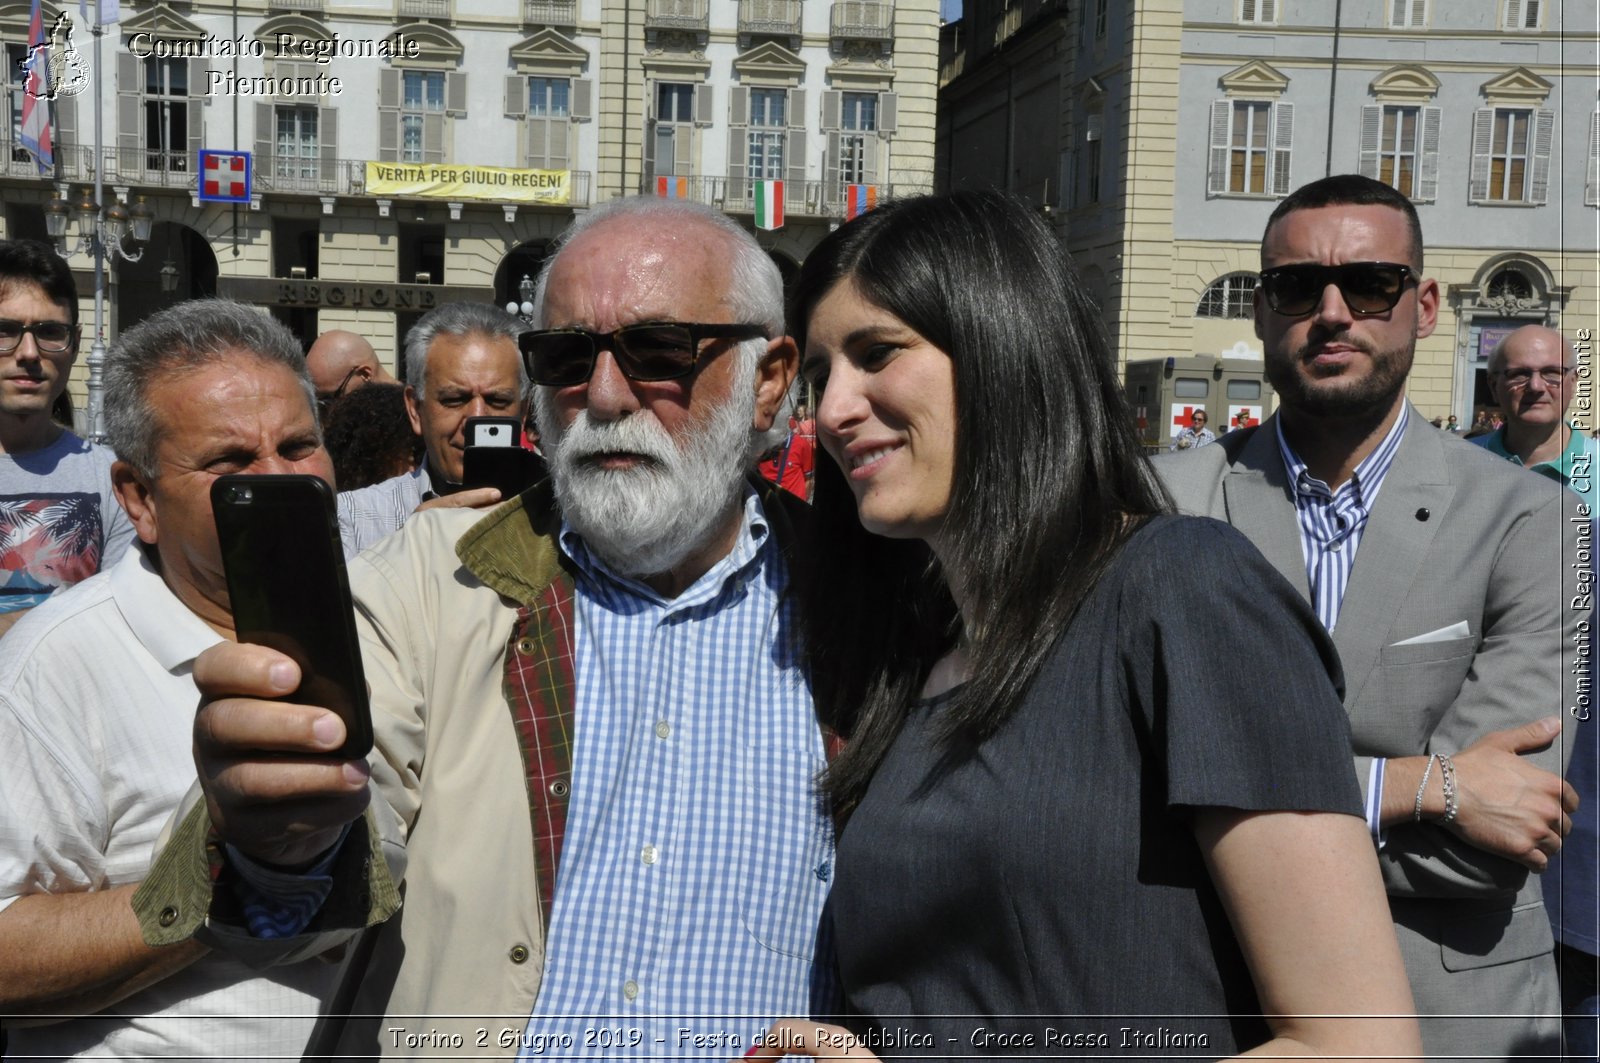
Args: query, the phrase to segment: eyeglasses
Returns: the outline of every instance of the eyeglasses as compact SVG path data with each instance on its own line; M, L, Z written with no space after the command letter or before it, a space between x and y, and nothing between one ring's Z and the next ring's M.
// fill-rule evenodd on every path
M1269 307L1279 314L1294 317L1309 314L1316 308L1329 284L1337 286L1346 305L1352 313L1361 316L1379 315L1393 309L1400 299L1408 280L1418 280L1414 271L1406 265L1383 262L1362 262L1328 266L1313 264L1297 264L1261 270L1260 283Z
M1498 374L1507 388L1515 391L1525 389L1530 383L1535 372L1546 387L1553 388L1561 386L1567 375L1575 372L1575 367L1561 366L1546 366L1538 369L1522 368L1503 370Z
M681 378L693 372L699 359L701 342L708 339L744 340L768 337L765 327L751 324L693 324L669 322L631 324L606 334L577 328L541 330L523 333L518 339L530 379L537 385L563 387L588 382L600 349L611 351L621 372L631 381L656 382Z
M60 353L70 348L74 331L71 325L55 321L48 321L25 324L17 320L0 319L0 353L8 353L19 347L23 336L32 332L37 349L42 353Z
M336 389L329 393L317 395L317 400L320 406L326 408L343 395L350 382L362 367L356 366L347 372Z

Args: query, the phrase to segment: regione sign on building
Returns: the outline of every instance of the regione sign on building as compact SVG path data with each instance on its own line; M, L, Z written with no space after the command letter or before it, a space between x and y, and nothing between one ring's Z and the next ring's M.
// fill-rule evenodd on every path
M366 193L378 196L407 196L464 200L486 200L498 202L564 205L571 201L571 170L540 170L440 164L403 164L368 161L366 165Z

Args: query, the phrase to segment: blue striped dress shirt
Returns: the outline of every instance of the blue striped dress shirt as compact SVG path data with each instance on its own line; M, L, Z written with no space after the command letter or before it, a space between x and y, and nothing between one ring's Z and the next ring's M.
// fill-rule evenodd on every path
M832 876L832 826L812 782L825 763L823 743L800 662L794 607L784 596L786 569L754 492L746 492L740 536L732 552L675 599L609 570L570 529L562 528L561 545L575 566L576 729L571 797L540 996L525 1031L522 1058L547 1059L552 1055L735 1058L775 1017L808 1013L818 921Z
M1358 547L1381 488L1401 444L1410 415L1407 406L1378 446L1357 465L1350 478L1336 490L1312 475L1284 437L1281 416L1275 420L1278 445L1294 494L1300 537L1312 603L1322 624L1332 635L1355 562ZM1367 787L1366 819L1376 842L1382 843L1380 820L1385 758L1373 757Z

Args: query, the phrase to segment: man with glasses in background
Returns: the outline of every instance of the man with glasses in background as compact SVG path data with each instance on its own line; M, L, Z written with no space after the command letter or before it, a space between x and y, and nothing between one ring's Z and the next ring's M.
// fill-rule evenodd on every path
M400 528L415 512L435 508L481 508L502 501L495 488L459 489L464 477L465 425L470 417L497 416L522 420L526 409L526 376L516 339L525 326L500 308L486 304L450 303L428 312L409 330L405 338L406 370L405 402L412 428L424 441L424 459L415 469L338 496L338 520L345 553L351 557Z
M109 449L89 443L52 420L51 407L66 389L80 341L76 288L69 268L47 243L27 240L0 241L0 634L58 588L77 583L118 560L133 540L134 529L112 495L109 469L115 458Z
M1561 778L1576 693L1574 640L1589 614L1567 607L1577 586L1578 502L1572 494L1433 429L1403 395L1417 340L1433 333L1439 308L1439 284L1424 276L1421 228L1410 201L1387 185L1358 176L1335 176L1303 187L1278 204L1265 229L1254 319L1280 409L1258 428L1229 433L1216 445L1161 459L1158 466L1181 511L1229 520L1308 599L1332 637L1342 663L1357 769L1429 1057L1542 1055L1559 1047L1560 1007L1550 929L1537 879L1568 833L1577 797Z
M1471 440L1496 455L1552 479L1578 494L1594 514L1596 508L1595 463L1600 450L1595 439L1573 426L1566 416L1575 396L1576 367L1573 353L1558 331L1541 325L1526 325L1507 335L1489 356L1487 374L1490 391L1505 419L1504 426Z
M1511 332L1491 353L1487 369L1490 390L1505 418L1504 426L1470 440L1502 458L1565 486L1582 500L1592 521L1596 514L1596 459L1600 449L1595 439L1566 418L1576 394L1575 352L1558 331L1541 325L1528 325ZM1557 945L1568 1055L1594 1060L1597 1046L1596 1014L1600 1014L1600 959L1600 785L1600 724L1587 712L1579 720L1567 777L1581 801L1572 832L1542 881ZM1587 687L1592 700L1594 688L1592 678Z
M424 512L350 564L378 751L365 763L327 759L343 735L336 716L310 706L263 699L295 690L291 662L261 647L218 647L196 664L208 695L194 733L206 803L182 824L136 904L150 944L190 937L269 962L316 950L387 916L355 949L340 1010L353 1014L318 1050L411 1057L446 1046L451 1057L737 1057L776 1016L810 1011L813 978L825 989L829 964L816 961L816 934L833 867L830 820L812 785L826 754L801 662L791 583L805 504L748 473L784 414L799 354L783 330L782 278L749 233L716 210L683 201L641 197L602 204L577 220L541 273L535 300L538 329L520 335L550 477L487 515L457 510ZM253 938L185 900L211 890L204 854L209 821L234 848L215 888L223 899L254 861L329 873L326 886L294 881L243 903L273 939ZM373 825L393 811L405 827L404 907L384 861L371 860Z
M363 336L344 330L331 330L320 335L307 352L306 364L316 390L317 401L324 418L330 405L345 394L355 391L367 383L394 383L394 379L383 367L370 343Z

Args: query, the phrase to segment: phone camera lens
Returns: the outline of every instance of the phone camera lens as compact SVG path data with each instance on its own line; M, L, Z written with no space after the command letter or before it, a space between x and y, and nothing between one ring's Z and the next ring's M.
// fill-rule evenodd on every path
M229 502L247 504L253 501L253 493L250 487L244 486L234 486L228 489Z

